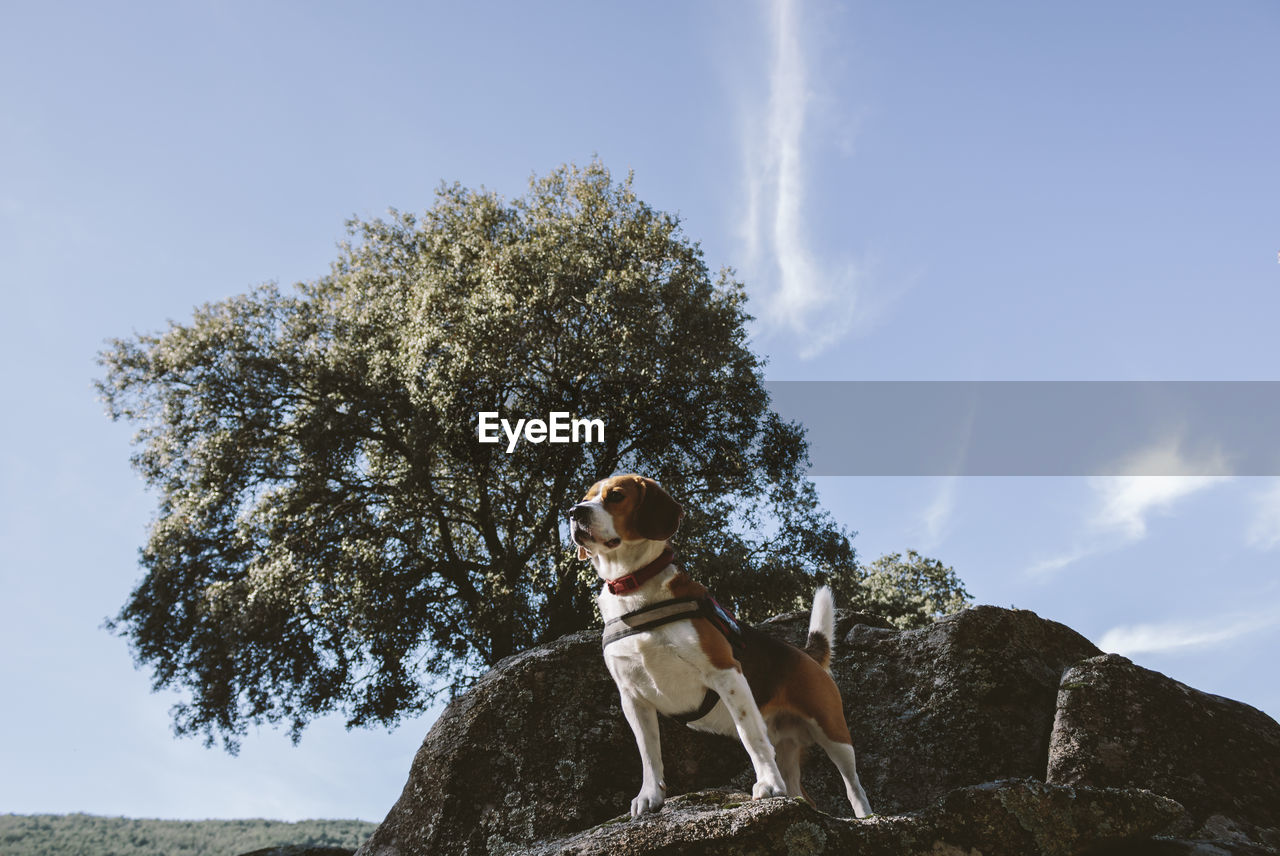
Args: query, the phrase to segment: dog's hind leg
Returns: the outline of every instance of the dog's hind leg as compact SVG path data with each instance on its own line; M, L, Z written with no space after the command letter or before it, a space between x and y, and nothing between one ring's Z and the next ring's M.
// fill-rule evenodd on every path
M799 744L791 738L785 737L775 743L776 761L786 787L788 796L797 797L803 795L800 779L801 772L800 765L802 750Z
M816 806L801 784L802 764L805 752L812 742L807 723L792 715L776 713L766 718L769 737L775 748L777 764L787 789L787 795L793 797L802 797L812 805Z
M846 794L857 818L864 818L872 813L868 799L857 774L855 752L852 745L839 740L834 740L826 735L822 728L815 726L811 728L814 739L824 750L838 769L846 787Z

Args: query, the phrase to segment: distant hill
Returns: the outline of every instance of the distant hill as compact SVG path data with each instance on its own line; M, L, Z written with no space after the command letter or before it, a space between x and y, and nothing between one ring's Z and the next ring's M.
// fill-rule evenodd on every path
M294 823L264 820L229 820L177 821L104 817L82 814L60 815L8 815L0 815L0 856L236 856L267 848L295 845L356 849L372 832L378 824L351 820L308 820Z

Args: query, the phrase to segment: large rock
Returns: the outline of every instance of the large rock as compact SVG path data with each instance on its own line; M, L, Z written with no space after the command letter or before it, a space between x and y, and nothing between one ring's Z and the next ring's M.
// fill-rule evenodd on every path
M896 632L842 619L837 625L837 642L832 670L840 687L857 754L860 776L876 813L894 813L926 807L951 789L1006 778L1043 778L1061 675L1072 664L1100 653L1092 643L1064 625L1042 619L1030 612L985 606L970 609L919 630ZM852 815L837 773L821 752L812 749L803 771L806 790L824 811L843 816ZM800 641L807 630L807 616L799 615L762 625L792 642Z
M707 789L749 790L751 779L748 757L736 741L694 732L663 720L661 727L669 800L661 813L632 822L619 817L640 785L639 757L593 631L580 633L507 659L447 708L418 751L402 796L357 856L549 853L647 854L652 853L965 853L1214 854L1280 854L1280 725L1251 707L1201 693L1100 651L1069 628L1022 611L979 606L916 631L897 631L864 616L838 615L833 668L857 748L859 771L878 818L854 822L834 768L819 751L810 751L803 778L820 811L791 799L750 802ZM790 641L802 642L809 616L797 614L767 622L762 628Z
M1201 692L1113 654L1076 663L1062 678L1047 768L1047 780L1064 784L1109 787L1143 786L1182 802L1195 821L1212 830L1228 818L1237 825L1280 828L1280 726L1267 715L1243 703Z
M611 817L630 805L641 780L640 758L632 734L622 715L616 688L604 665L598 632L583 631L504 660L446 708L420 747L399 800L359 853L382 856L424 854L481 854L585 829ZM747 763L745 752L724 738L698 733L666 721L661 726L669 793L680 793L724 784Z
M827 815L794 798L751 801L746 793L704 792L670 800L660 814L631 821L624 817L579 834L522 851L529 856L652 856L659 854L789 855L866 853L881 856L965 856L976 852L988 856L1072 856L1146 840L1182 815L1178 803L1142 790L1073 789L1020 779L955 790L929 808L901 816L878 816L860 821Z
M640 784L639 756L619 706L617 692L603 665L597 633L584 632L507 659L447 708L422 744L400 799L360 853L364 856L494 853L588 828L626 809ZM833 668L855 739L860 773L874 809L882 815L926 807L953 788L1005 778L1043 778L1060 676L1070 664L1099 653L1088 641L1064 626L1025 612L980 606L913 632L871 626L865 617L839 615ZM694 732L663 720L662 740L669 796L743 781L749 774L748 756L736 741ZM839 815L852 814L833 766L815 749L805 765L805 788L823 810ZM802 640L809 616L800 614L764 624L763 629L794 641Z

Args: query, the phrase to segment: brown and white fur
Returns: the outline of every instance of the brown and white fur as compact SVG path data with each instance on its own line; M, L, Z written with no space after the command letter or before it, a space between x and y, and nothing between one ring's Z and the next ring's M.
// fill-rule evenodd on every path
M851 807L859 818L872 812L856 771L855 755L838 688L828 673L834 629L834 607L830 590L823 586L816 594L805 651L744 626L745 645L739 653L706 617L677 621L617 640L605 648L604 660L619 689L623 712L634 733L642 761L642 786L631 807L632 817L660 809L666 797L657 714L683 714L698 709L708 687L719 695L719 701L707 716L688 724L694 729L738 737L750 757L756 776L753 799L786 795L807 797L800 784L800 762L805 747L818 743L839 769ZM570 524L579 559L590 559L601 579L615 581L659 559L678 526L684 510L653 480L634 475L620 475L596 483L570 512ZM615 595L605 585L597 601L605 622L667 598L704 596L707 590L672 563L633 591Z

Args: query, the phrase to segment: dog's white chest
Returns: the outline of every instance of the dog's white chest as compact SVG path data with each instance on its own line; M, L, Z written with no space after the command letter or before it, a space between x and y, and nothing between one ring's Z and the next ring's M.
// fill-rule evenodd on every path
M695 710L701 704L706 692L705 665L692 662L701 653L697 642L697 634L688 622L679 622L612 642L603 652L606 664L620 690L644 698L664 714L677 714Z

